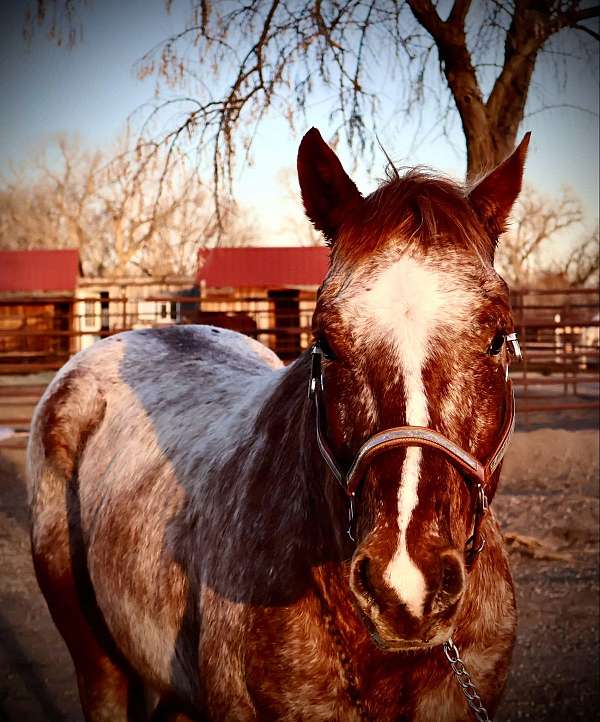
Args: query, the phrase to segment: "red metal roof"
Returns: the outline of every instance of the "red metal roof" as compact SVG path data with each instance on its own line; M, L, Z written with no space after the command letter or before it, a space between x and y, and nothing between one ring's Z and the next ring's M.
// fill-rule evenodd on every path
M67 291L73 291L77 284L79 265L79 250L38 250L16 251L0 251L0 292Z
M197 281L204 281L208 287L231 287L236 288L318 286L324 279L328 266L329 248L322 246L308 247L255 247L221 248L200 251Z

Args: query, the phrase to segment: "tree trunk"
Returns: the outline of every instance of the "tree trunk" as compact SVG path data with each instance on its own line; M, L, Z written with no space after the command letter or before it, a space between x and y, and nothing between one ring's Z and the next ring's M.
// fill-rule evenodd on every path
M473 181L493 169L508 156L516 144L518 130L523 118L530 83L538 53L549 36L574 19L563 16L552 17L552 9L546 0L520 0L516 2L510 27L506 35L503 66L488 99L484 102L466 39L465 20L470 4L470 0L456 0L447 21L441 20L431 0L407 0L416 19L431 35L436 45L443 72L459 113L466 141L467 155L467 181Z
M466 43L466 37L462 28L453 30L449 35L450 41L438 43L438 49L444 62L444 73L459 113L466 141L467 155L467 180L471 182L491 171L511 153L517 143L517 134L523 118L529 88L538 52L541 46L539 37L531 38L522 37L527 29L518 24L516 13L511 28L507 34L504 66L494 85L488 100L484 103Z

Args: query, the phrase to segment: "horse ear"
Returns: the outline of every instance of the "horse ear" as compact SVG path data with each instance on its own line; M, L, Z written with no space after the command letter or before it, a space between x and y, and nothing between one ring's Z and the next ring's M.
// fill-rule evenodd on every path
M300 188L306 213L316 229L322 232L326 240L331 243L348 210L362 198L356 186L346 173L335 153L325 142L316 128L311 128L302 139L298 152L297 165Z
M474 187L469 194L469 201L481 221L492 237L496 242L499 235L505 231L508 217L514 203L521 190L524 166L531 133L528 132L514 152Z

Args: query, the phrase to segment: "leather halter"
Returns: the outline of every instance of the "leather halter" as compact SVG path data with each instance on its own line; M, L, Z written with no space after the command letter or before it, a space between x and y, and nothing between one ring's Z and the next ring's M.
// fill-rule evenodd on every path
M362 481L374 459L381 454L397 448L413 446L435 449L450 460L461 472L472 499L473 511L473 531L466 544L465 559L467 567L471 566L486 543L480 532L481 524L488 508L486 488L504 456L514 430L515 422L514 395L512 383L508 378L508 366L506 370L506 406L504 420L497 445L485 464L442 434L428 427L412 426L393 427L375 434L362 444L348 469L344 471L336 459L321 426L325 416L323 404L324 386L322 367L323 351L317 340L312 348L309 398L314 399L316 422L316 434L318 447L332 474L348 496L349 502L349 536L355 542L353 533L356 497ZM512 333L505 338L514 356L520 357L521 353L516 335Z

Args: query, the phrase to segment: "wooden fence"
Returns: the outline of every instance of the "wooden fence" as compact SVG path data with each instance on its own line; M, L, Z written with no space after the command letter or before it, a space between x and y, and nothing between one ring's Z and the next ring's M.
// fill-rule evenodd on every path
M240 331L257 339L273 349L286 361L292 360L311 343L311 320L315 302L314 292L278 291L262 296L211 296L169 295L142 297L113 296L65 297L15 297L0 299L0 382L3 375L55 371L74 353L100 339L125 330L188 323L209 323ZM598 410L598 375L600 359L598 289L530 290L515 291L511 295L516 328L524 351L524 362L514 365L511 372L517 391L517 410L528 419L530 414L546 411ZM21 386L14 382L0 386L0 425L27 425L26 415L2 418L2 407L8 408L15 398L33 400L40 389L35 386Z

